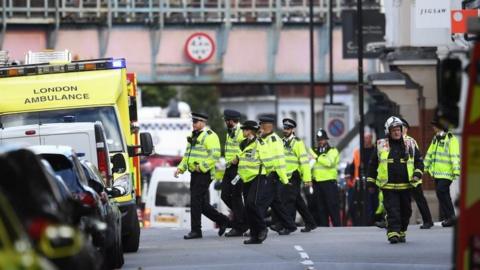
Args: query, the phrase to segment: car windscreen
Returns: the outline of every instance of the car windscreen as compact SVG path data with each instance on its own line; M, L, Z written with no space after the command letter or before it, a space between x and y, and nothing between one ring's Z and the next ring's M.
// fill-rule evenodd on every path
M155 205L163 207L190 207L190 197L189 184L180 182L159 182L157 186L156 193Z
M72 193L79 193L84 191L75 172L72 163L69 159L62 155L46 154L42 154L41 156L50 163L51 166L57 175L60 176L65 184Z
M93 108L84 108L70 109L56 110L37 112L30 112L5 115L0 115L0 122L3 128L26 125L54 123L73 122L90 122L101 121L106 132L108 147L111 152L123 152L124 148L117 116L114 107L97 107Z

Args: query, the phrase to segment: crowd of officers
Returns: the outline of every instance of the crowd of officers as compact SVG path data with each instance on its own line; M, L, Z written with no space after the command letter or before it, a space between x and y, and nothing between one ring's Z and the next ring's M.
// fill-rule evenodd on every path
M221 197L232 213L231 219L217 211L209 202L209 187L214 177L216 163L221 155L220 141L216 133L207 127L208 115L201 113L192 113L193 132L187 139L187 150L175 173L175 177L188 170L191 174L190 190L191 194L191 230L183 239L202 238L201 221L202 214L218 224L220 237L230 228L225 237L250 236L243 244L260 244L267 238L268 230L265 219L269 208L272 218L270 229L281 235L287 235L297 230L295 219L297 210L306 224L301 232L309 232L319 226L340 226L339 192L337 182L339 151L328 143L328 135L322 128L316 132L316 146L307 150L303 141L295 135L296 121L288 118L282 119L284 137L280 138L274 131L274 119L270 117L260 117L259 122L248 120L240 124L240 112L228 109L223 112L227 131L224 151L226 164L226 168L221 185ZM434 178L441 207L445 218L442 225L447 226L453 225L455 215L449 191L450 184L460 173L458 141L455 136L437 122L432 122L436 132L435 136L424 160L414 139L407 135L406 130L407 122L393 116L385 122L386 138L381 139L373 146L367 172L369 187L381 199L379 205L384 206L386 219L387 236L390 243L405 242L407 228L412 211L410 201L412 195L428 212L424 226L434 226L420 185L423 172L427 172ZM310 198L308 207L301 194L303 185Z

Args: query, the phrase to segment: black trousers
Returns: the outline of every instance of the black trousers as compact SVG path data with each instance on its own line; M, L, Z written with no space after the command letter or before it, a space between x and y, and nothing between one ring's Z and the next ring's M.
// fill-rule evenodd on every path
M427 202L423 192L422 185L420 184L415 188L411 189L411 194L417 205L422 217L423 223L433 223L432 218L430 210Z
M296 225L293 218L289 215L287 209L285 208L283 196L284 194L285 185L281 183L276 173L272 173L267 178L274 183L274 197L272 202L270 206L272 211L272 222L281 224L282 227L291 230L296 230Z
M230 208L233 214L233 218L231 222L232 227L238 230L243 231L247 230L248 226L245 219L245 209L242 197L242 189L243 183L240 179L236 184L237 185L232 185L231 180L237 176L238 165L232 165L226 169L222 182L221 198L224 203Z
M407 230L410 218L412 213L411 202L411 194L409 189L403 190L393 190L383 189L384 202L384 206L386 211L387 219L387 231L390 232L398 232L396 233L404 232Z
M228 224L229 222L228 217L218 212L214 207L209 204L209 186L211 182L211 177L210 173L206 173L192 172L191 175L190 187L191 201L191 230L195 232L201 232L201 215L203 214L210 219L218 224Z
M329 217L334 227L341 225L340 221L339 202L339 195L338 188L336 180L327 180L329 181L314 182L314 198L316 205L317 212L319 216L320 222L316 225L327 227L329 226Z
M275 192L274 183L265 176L263 175L259 175L253 180L243 184L243 193L245 204L245 209L246 217L250 232L251 237L257 237L260 232L266 229L265 216L267 209L273 201Z
M290 180L290 185L284 186L284 199L285 197L284 204L288 215L295 221L297 210L301 216L304 221L306 226L315 227L316 225L314 218L310 212L301 194L301 183L302 181L299 173L296 170L293 174Z
M450 186L452 182L451 180L445 179L435 179L436 193L440 206L440 208L444 215L444 218L447 219L453 218L455 215L454 209L452 201L450 194Z

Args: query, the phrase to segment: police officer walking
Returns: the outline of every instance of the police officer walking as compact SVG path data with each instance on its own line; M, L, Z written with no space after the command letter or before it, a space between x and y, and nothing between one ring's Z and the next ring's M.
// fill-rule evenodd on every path
M276 231L281 235L287 235L296 230L296 226L293 218L290 216L285 208L284 203L282 198L284 185L289 184L286 172L286 167L284 149L281 138L273 131L274 118L269 117L260 117L260 125L261 137L258 139L266 145L261 148L264 150L264 158L262 161L267 170L267 178L275 184L275 196L270 206L273 212L273 213L280 223L282 228ZM272 229L276 230L276 228L272 225Z
M316 225L327 227L329 226L329 217L333 226L340 226L339 199L339 193L337 183L337 169L339 161L339 151L334 147L330 146L328 142L329 138L325 130L319 129L316 134L317 146L315 149L310 149L311 154L315 160L313 171L314 200L320 219L320 224Z
M411 189L412 196L416 203L422 217L423 223L420 227L420 229L430 229L434 225L429 207L422 188L422 180L420 177L420 181L416 182L416 186ZM414 142L416 147L418 148L418 145L415 139L414 139L408 135L408 129L410 128L409 123L405 119L401 118L402 122L404 123L403 128L403 134L406 139L405 142Z
M215 165L221 155L220 150L220 144L219 139L216 133L206 127L206 123L209 117L205 114L199 113L192 113L192 126L193 128L192 135L187 138L188 143L185 154L177 168L174 176L176 177L188 170L191 174L190 186L191 204L191 230L188 234L184 236L184 239L202 238L201 223L201 215L203 214L219 225L218 235L222 236L229 224L228 217L218 212L214 207L209 204L208 197L209 187L212 180L212 173L214 173Z
M450 193L450 184L460 176L460 162L459 143L457 138L444 126L437 120L433 120L432 123L435 135L428 149L425 159L425 171L431 175L435 182L437 197L440 205L441 213L442 211L445 219L440 223L444 227L449 227L455 225L455 214Z
M377 141L377 146L373 155L372 155L368 169L368 176L367 180L370 185L376 184L382 190L387 218L387 235L388 241L392 244L406 241L406 233L412 212L411 205L411 198L410 189L418 185L421 179L423 170L423 162L418 148L414 140L408 137L404 137L402 131L404 123L397 117L392 116L388 118L385 124L385 132L388 137Z
M244 244L261 244L267 237L268 230L264 219L267 209L273 200L275 189L275 183L267 178L267 169L263 161L270 157L265 156L265 148L266 144L262 141L258 140L256 135L259 127L255 121L247 120L242 124L243 135L245 138L240 144L240 151L237 157L238 165L238 173L243 183L243 193L245 204L245 210L248 224L250 231L250 238L244 241Z
M283 140L285 155L287 175L289 178L289 184L285 188L285 208L293 220L295 220L297 209L303 219L306 225L300 232L309 232L317 227L314 218L310 212L301 194L301 183L304 182L305 186L312 187L311 176L311 171L309 163L308 156L305 146L302 140L296 136L294 131L297 125L293 119L286 118L282 120L283 126Z
M233 215L233 219L231 222L232 229L224 235L228 237L242 236L247 229L245 218L244 206L242 198L242 182L237 179L232 182L232 181L237 175L238 166L236 157L240 150L239 145L244 138L239 123L240 117L240 113L234 110L226 109L224 112L224 118L227 129L227 134L226 136L224 154L225 152L226 170L222 182L221 199L232 211Z

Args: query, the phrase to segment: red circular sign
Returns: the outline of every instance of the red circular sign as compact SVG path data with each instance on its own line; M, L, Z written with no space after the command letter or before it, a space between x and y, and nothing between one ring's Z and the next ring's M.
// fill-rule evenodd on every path
M215 51L215 44L213 40L210 36L205 33L198 32L191 35L187 40L185 44L185 48L184 49L187 56L192 62L199 64L204 63L211 59Z

